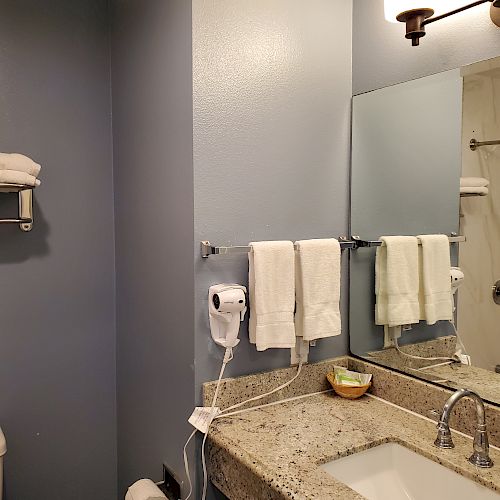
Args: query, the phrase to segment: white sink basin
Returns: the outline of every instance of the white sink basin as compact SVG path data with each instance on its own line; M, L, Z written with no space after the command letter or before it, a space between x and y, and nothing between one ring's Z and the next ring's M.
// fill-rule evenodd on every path
M326 472L370 500L431 500L435 499L444 500L448 499L459 500L500 500L500 495L493 491L478 484L471 480L396 443L387 443L325 464L320 467Z

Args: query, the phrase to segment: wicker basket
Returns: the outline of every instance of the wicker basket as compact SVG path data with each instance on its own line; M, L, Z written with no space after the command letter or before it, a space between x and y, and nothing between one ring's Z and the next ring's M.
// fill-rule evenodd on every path
M340 396L344 398L351 399L356 399L360 397L365 394L365 393L371 385L371 382L365 385L361 386L352 386L340 385L335 383L335 377L334 372L329 372L331 373L327 373L327 378L336 393Z

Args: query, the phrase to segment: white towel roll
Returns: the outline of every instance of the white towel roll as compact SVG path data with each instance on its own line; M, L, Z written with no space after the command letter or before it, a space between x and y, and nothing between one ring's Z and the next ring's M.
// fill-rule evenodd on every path
M10 184L17 184L35 187L40 185L40 180L31 175L24 172L13 170L0 169L0 182Z
M489 184L489 180L485 178L479 177L461 177L460 180L460 187L487 187Z
M460 188L460 196L464 197L471 196L487 196L489 193L489 188L485 186L463 186L461 187Z
M141 479L136 482L131 486L129 488L125 497L125 500L164 500L167 498L153 481L149 479Z
M0 153L0 170L13 170L26 173L32 176L36 177L40 174L41 167L40 165L27 156L17 153Z

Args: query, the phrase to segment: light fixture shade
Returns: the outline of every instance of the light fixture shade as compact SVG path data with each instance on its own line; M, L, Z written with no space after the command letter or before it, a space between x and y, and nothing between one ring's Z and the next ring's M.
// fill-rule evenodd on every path
M396 17L399 13L410 10L424 8L429 8L435 11L435 15L439 15L467 4L468 2L464 0L384 0L385 19L390 22L397 23Z

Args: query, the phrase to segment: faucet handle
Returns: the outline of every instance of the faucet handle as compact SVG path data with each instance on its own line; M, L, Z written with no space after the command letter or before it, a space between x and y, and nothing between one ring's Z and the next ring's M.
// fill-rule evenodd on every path
M436 439L434 442L435 446L444 449L449 449L454 448L454 444L452 438L449 426L447 423L440 420L437 426L438 432Z
M476 466L485 468L489 468L493 466L493 462L489 456L489 446L485 423L477 426L474 438L473 450L473 454L468 458L469 462Z

